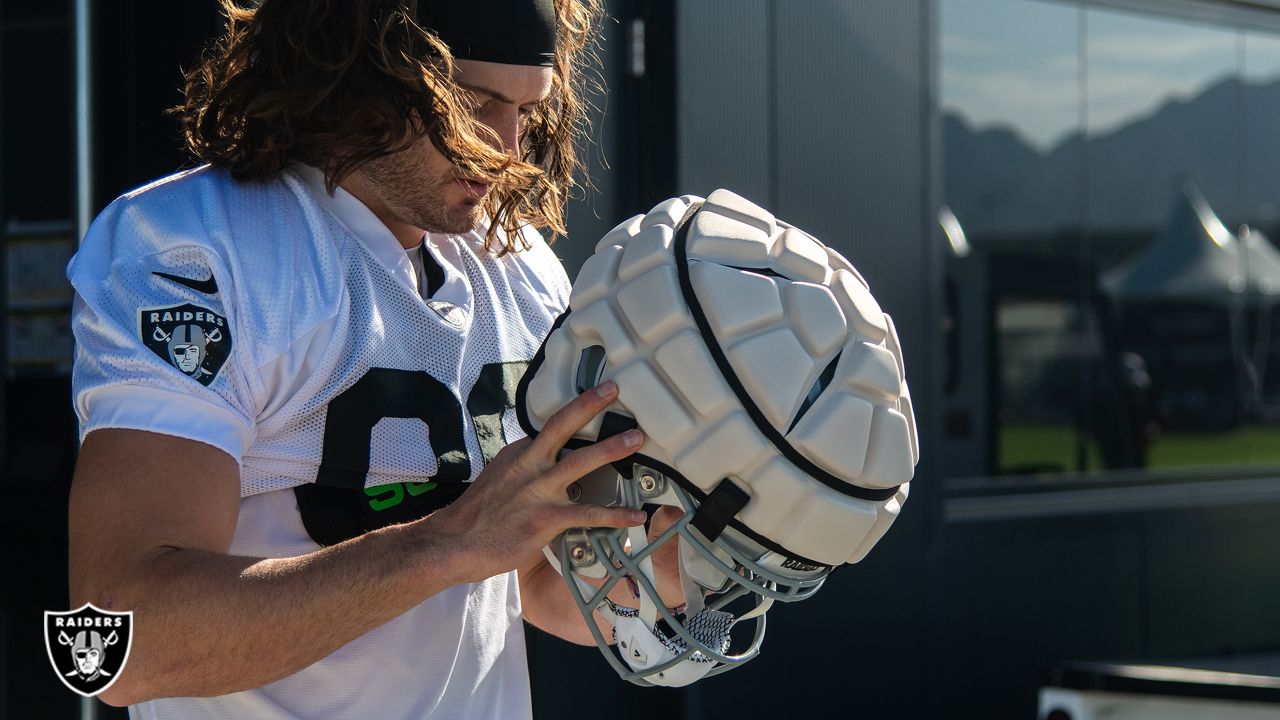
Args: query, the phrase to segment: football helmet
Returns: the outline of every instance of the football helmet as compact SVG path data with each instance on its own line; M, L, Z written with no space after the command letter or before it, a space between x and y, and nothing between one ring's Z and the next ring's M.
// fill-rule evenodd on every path
M675 197L619 225L601 240L574 283L569 307L543 344L518 387L517 414L525 431L534 436L559 407L607 378L617 383L619 398L572 439L567 448L581 447L638 425L646 440L636 454L570 485L571 501L635 508L670 506L679 519L665 528L575 528L558 536L544 552L561 573L606 658L622 677L642 685L680 686L732 668L756 656L765 634L765 613L774 601L798 601L814 594L834 567L860 561L886 532L904 504L919 455L915 423L896 331L853 265L818 240L729 191L719 189L707 197ZM678 546L678 574L684 604L669 608L659 595L653 555L670 542ZM607 639L592 618L597 611L613 628Z

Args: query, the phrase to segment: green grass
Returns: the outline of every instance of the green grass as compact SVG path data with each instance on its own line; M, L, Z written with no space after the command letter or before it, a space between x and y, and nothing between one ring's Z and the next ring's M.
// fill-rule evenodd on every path
M1156 439L1149 453L1148 466L1154 468L1218 465L1280 465L1280 426L1250 426L1222 433L1166 433ZM1077 471L1075 431L1071 427L1027 424L1002 426L999 430L998 463L1001 472L1018 472L1033 468L1060 468L1066 471ZM1087 451L1088 470L1103 469L1096 445L1090 441Z

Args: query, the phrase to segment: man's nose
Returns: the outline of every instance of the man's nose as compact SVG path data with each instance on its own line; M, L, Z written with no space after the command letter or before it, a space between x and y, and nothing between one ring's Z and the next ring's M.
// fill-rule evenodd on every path
M517 108L505 109L501 111L493 113L489 119L488 125L496 137L489 137L488 142L494 149L507 153L516 153L519 146L519 112Z

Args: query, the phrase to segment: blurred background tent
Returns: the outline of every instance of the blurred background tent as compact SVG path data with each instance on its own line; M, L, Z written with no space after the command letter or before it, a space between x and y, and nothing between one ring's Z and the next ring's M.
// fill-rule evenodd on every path
M1265 369L1251 363L1258 348L1257 328L1270 328L1273 307L1280 301L1280 266L1275 248L1257 232L1246 228L1248 244L1229 231L1194 184L1187 182L1178 194L1166 225L1144 251L1107 273L1102 283L1112 297L1126 348L1143 358L1155 379L1162 424L1170 430L1226 430L1244 422L1258 391L1254 384Z

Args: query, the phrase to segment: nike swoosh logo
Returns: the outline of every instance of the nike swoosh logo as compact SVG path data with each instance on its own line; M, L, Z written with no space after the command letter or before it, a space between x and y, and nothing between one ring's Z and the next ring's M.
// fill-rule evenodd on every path
M212 274L206 280L198 280L157 271L153 271L153 275L167 279L205 294L216 294L218 291L216 281Z

